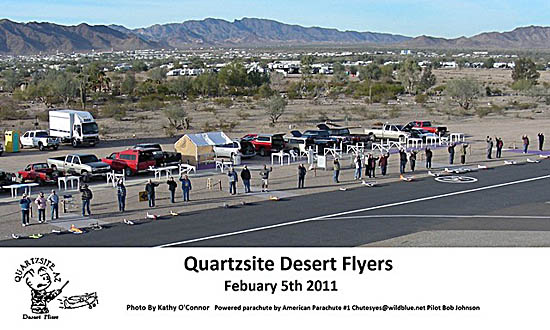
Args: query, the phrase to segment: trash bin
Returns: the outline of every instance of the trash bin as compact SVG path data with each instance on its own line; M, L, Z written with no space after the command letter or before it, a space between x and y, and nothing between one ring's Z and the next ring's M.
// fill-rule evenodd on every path
M242 158L240 154L237 154L233 156L233 165L237 166L242 164Z
M6 131L5 134L4 142L4 146L5 152L9 152L11 153L20 151L19 132L15 131Z

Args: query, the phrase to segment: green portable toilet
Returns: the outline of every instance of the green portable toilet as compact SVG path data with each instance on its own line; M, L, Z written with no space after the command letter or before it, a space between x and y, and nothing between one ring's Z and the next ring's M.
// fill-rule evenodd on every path
M6 131L5 133L5 137L4 141L5 145L4 146L5 152L18 152L20 151L19 132L15 131Z

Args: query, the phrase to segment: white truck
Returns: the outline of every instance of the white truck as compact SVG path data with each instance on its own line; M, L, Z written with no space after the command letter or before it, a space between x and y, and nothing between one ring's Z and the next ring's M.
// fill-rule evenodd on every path
M56 137L60 138L62 142L71 143L73 147L77 147L80 145L86 145L95 146L99 141L99 131L98 126L93 117L88 111L68 110L55 110L49 112L50 135Z
M48 166L54 170L67 175L78 175L83 176L83 181L89 181L90 177L105 176L111 171L110 165L107 164L99 160L95 155L89 154L70 154L65 156L53 157L47 159Z
M20 144L24 147L34 148L38 148L42 151L46 149L50 149L57 150L59 146L60 142L59 138L49 136L48 132L44 130L35 130L31 131L26 131L20 138Z
M382 139L386 139L397 140L410 137L410 133L402 130L402 126L398 125L390 124L386 123L381 126L374 127L369 129L365 129L365 134L369 136L371 140Z

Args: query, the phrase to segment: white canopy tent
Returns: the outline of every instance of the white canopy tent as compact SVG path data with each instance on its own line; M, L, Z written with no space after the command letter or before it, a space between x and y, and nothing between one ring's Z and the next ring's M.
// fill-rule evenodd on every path
M214 146L233 142L227 135L222 132L206 132L208 133L186 134L176 142L174 146L176 151L182 155L182 161L196 166L214 159L215 155L213 149Z

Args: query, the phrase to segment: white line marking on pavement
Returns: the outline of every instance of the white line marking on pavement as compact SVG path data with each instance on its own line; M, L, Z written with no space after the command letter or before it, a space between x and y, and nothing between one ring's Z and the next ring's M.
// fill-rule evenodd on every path
M386 204L359 209L305 219L293 221L277 224L253 228L237 231L214 235L165 244L156 247L169 247L179 245L232 236L259 231L288 226L331 218L380 209L426 201L476 192L529 182L546 179L550 178L550 175L549 175L509 182L487 186L448 193L420 198L404 201Z
M375 218L485 218L508 219L549 219L550 221L550 216L538 216L520 215L516 216L510 215L422 215L411 214L407 215L367 215L363 216L341 217L332 217L328 219L333 220L345 220L352 219Z

